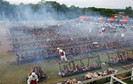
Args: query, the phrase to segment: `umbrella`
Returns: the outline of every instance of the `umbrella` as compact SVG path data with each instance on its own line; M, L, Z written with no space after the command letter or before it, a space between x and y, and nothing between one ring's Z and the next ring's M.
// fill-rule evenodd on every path
M125 18L119 21L120 22L127 22L128 20L128 18Z
M127 21L128 22L133 22L133 18L132 18Z
M111 22L116 19L113 17L110 18L106 20Z
M115 22L119 22L121 19L119 17L114 20Z
M100 20L104 19L104 17L99 17L98 20Z
M105 21L109 18L107 17L106 17L101 20Z
M78 18L83 19L89 17L87 16L81 16Z

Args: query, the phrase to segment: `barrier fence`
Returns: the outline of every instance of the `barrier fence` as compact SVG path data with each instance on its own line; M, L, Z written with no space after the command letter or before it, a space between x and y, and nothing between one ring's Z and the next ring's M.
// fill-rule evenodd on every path
M105 76L97 78L87 80L83 81L81 82L83 83L77 83L80 84L86 84L87 82L87 84L92 82L104 79L109 78L110 78L110 82L104 83L107 84L114 84L114 82L119 82L123 84L128 84L125 82L121 80L123 80L131 78L131 81L133 81L133 69L128 69L130 70L123 71L118 73ZM123 79L119 79L115 76L122 74L125 74L123 73L131 73L131 75L127 77L121 78Z

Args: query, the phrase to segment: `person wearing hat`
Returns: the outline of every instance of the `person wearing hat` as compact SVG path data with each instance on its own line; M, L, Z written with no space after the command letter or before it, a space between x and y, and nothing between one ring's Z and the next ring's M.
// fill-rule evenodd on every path
M29 77L27 81L27 84L37 84L38 82L38 76L34 73L36 72L32 72L32 73Z
M57 48L59 51L60 56L61 54L61 60L63 60L67 61L67 59L65 55L65 51L61 50L63 49Z

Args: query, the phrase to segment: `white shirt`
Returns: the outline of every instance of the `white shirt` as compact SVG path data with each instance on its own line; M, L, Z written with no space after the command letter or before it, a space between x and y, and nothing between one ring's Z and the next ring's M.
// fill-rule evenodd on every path
M124 37L124 34L122 32L121 37Z
M38 76L36 74L33 78L32 74L31 77L30 75L27 81L27 84L30 84L31 81L34 80L38 81Z

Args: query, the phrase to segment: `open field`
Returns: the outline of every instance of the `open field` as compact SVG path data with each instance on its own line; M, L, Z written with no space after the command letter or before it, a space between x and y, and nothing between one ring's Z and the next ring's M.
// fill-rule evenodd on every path
M7 32L4 30L0 30L1 31L3 32L0 35L1 37L0 42L1 40L0 53L0 84L26 84L26 78L31 69L31 67L35 65L35 63L29 63L17 65L11 63L16 61L16 56L12 53L7 53L11 48L10 49L9 43L6 37L7 37L5 33ZM43 61L38 62L40 66L47 76L48 77L44 80L38 83L39 84L47 84L54 83L64 80L77 77L82 76L86 73L84 73L68 77L65 77L63 78L58 75L59 70L59 66L58 61L54 60L45 60ZM111 51L106 51L94 53L92 54L99 55L100 55L101 62L105 62L108 61L108 58L106 53L109 52L114 52L110 50ZM82 55L74 56L73 59L77 59L87 56L87 53L86 55ZM110 66L105 65L101 65L104 67L101 69L97 71L102 71L108 68ZM119 66L115 67L112 68L116 69L120 71L123 71L124 69Z
M33 67L35 63L31 63L16 65L10 64L11 61L9 61L11 57L15 58L15 56L13 55L8 54L8 56L7 54L4 58L2 55L1 59L1 62L3 61L2 60L5 60L5 62L1 63L0 62L0 84L10 84L8 83L15 84L26 84L26 79L24 79L28 76L26 75L30 72L32 65ZM43 81L38 84L48 84L57 82L67 79L76 77L81 76L82 76L86 73L75 75L70 77L66 77L62 78L59 76L57 74L59 70L59 66L57 61L51 60L50 62L48 61L44 61L38 62L42 69L46 74L47 76L46 80ZM107 57L105 53L107 52L100 52L99 54L103 63L105 61L107 60L106 56ZM119 66L118 67L114 67L112 68L116 69L120 71L122 71L125 69L123 69ZM97 71L101 71L106 69L110 66L104 65L102 69L100 70ZM82 56L76 56L78 57L74 57L74 59L80 58Z

